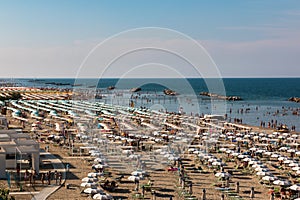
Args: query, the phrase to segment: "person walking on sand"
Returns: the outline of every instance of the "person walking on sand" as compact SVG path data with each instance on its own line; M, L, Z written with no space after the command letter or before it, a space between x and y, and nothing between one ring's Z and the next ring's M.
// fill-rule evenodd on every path
M58 170L55 170L54 175L55 181L56 181L55 183L57 186L58 182L59 175L57 171Z
M62 173L60 171L58 176L59 180L59 185L61 185L62 179Z
M41 179L42 185L44 185L45 175L43 172L41 175Z
M48 179L48 185L52 184L51 183L51 171L49 171L47 175Z

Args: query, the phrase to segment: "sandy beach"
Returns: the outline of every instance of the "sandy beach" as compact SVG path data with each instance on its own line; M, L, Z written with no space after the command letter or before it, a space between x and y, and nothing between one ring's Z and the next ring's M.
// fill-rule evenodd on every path
M100 173L94 177L94 187L108 194L115 199L203 199L203 194L208 199L243 199L270 199L270 189L274 190L275 199L284 194L278 191L285 188L287 198L294 199L296 194L288 188L298 180L297 173L292 167L298 166L298 136L297 132L278 132L270 128L255 127L244 124L230 123L210 118L203 118L195 117L130 108L116 107L104 104L92 104L87 102L53 101L46 100L48 94L43 92L43 101L31 101L23 100L5 105L8 107L6 116L9 122L9 128L20 128L27 132L40 143L40 149L49 152L61 161L70 170L62 169L55 169L53 164L41 156L41 166L40 173L58 170L66 173L60 188L46 199L88 199L92 196L84 190L88 188L81 185L88 182L82 181L91 172ZM38 177L33 184L23 182L22 193L18 194L19 188L13 184L11 188L12 195L18 199L31 199L34 194L57 184L55 178L52 178L50 186ZM272 180L286 180L290 183L275 185ZM99 115L84 112L85 108L94 111L99 109ZM32 115L31 110L39 108L41 112L36 115ZM1 180L2 188L8 188L7 181ZM15 116L16 108L21 109L21 115ZM274 177L269 182L265 176ZM289 160L286 164L279 161L280 156L284 162ZM98 165L103 166L98 169L94 166ZM165 123L157 123L163 119ZM297 153L292 157L291 152ZM115 187L109 186L114 182ZM67 112L68 108L74 112ZM239 187L237 192L237 183Z

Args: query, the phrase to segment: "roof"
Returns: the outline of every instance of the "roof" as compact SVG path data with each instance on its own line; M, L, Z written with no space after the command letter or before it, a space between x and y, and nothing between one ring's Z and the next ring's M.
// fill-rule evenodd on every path
M19 146L18 148L21 153L27 153L25 154L35 153L39 153L39 149L37 149L33 146ZM17 148L15 147L2 147L0 153L1 154L15 154L17 150Z

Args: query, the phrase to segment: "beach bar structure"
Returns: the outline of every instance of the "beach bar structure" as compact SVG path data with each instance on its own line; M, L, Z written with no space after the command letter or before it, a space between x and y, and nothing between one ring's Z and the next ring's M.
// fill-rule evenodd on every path
M1 162L0 169L0 179L6 178L6 170L11 169L15 169L19 168L22 169L22 164L24 166L30 163L31 163L31 166L27 166L39 173L40 156L39 147L39 143L38 143L30 138L29 134L25 133L18 133L14 130L0 130L0 164Z

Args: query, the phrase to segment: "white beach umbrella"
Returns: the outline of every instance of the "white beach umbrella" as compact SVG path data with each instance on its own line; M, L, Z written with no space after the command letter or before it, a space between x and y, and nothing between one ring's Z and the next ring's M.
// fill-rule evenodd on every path
M103 169L105 166L102 164L97 164L93 166L95 167L93 168L99 169Z
M282 162L285 164L288 164L292 162L292 160L288 160L288 159Z
M252 151L255 151L259 150L255 147L253 147L248 150Z
M274 183L272 184L284 186L288 186L291 185L291 182L287 180L276 180L272 182Z
M247 157L247 155L240 154L242 155L238 155L238 158L242 159Z
M261 176L265 176L270 174L271 173L260 171L259 170L256 174L256 175Z
M225 164L221 162L215 161L217 162L213 162L212 165L217 166L224 166Z
M261 180L270 181L274 181L278 178L274 176L265 176L261 178L263 179Z
M250 160L248 164L250 165L254 165L258 163L259 162L255 160L251 160L251 162Z
M289 187L291 190L297 191L300 191L300 184L295 184Z
M282 161L288 159L286 157L282 157L282 156L277 159L280 161Z
M287 166L291 167L295 167L299 165L300 164L292 162Z
M101 158L96 158L95 157L94 162L100 163L105 160Z
M101 189L97 189L87 188L82 192L89 194L94 194L98 193L103 192Z
M288 150L287 151L287 152L292 153L296 152L296 150L294 149L290 149Z
M91 178L96 177L103 175L103 173L95 172L90 172L92 173L88 173L87 176L87 177Z
M235 157L239 156L241 154L237 153L232 153L231 155Z
M232 175L227 172L219 172L214 175L217 177L223 178L232 177L230 176Z
M271 158L277 158L281 156L278 154L273 154L272 153Z
M248 158L244 158L243 161L248 162L252 161L251 160L251 158L247 157Z
M139 181L140 179L140 177L136 176L130 176L129 175L128 180L135 182L133 181Z
M300 167L298 166L296 166L291 169L294 171L296 171L300 170Z
M278 149L281 151L287 151L289 149L286 147L282 147Z
M259 167L255 168L255 171L266 172L270 171L269 170L268 168L262 168Z
M93 199L106 200L112 200L113 198L114 197L108 194L102 193L98 193L94 195L93 198Z
M84 183L81 183L81 187L94 187L98 186L98 183L93 183L95 182L90 183L86 182L82 182Z
M260 149L255 152L257 153L265 153L267 151L265 150Z
M93 152L95 153L91 153L92 158L93 157L98 157L103 155L99 152Z
M85 182L89 182L89 183L98 181L98 179L96 178L92 178L86 177L84 178L80 181Z

